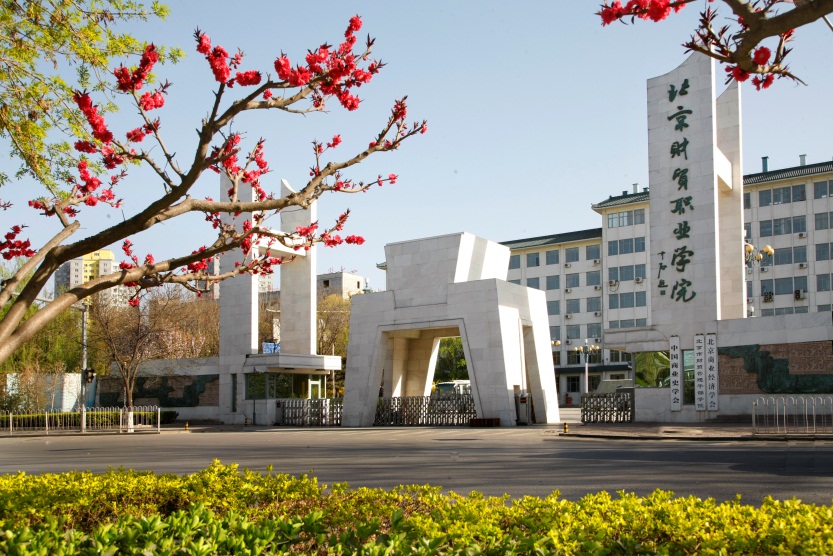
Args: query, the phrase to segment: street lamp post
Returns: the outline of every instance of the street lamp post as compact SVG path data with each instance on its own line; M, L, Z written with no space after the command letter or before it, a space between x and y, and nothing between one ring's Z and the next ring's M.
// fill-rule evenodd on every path
M750 269L755 267L766 266L768 260L774 255L774 249L769 245L765 245L761 248L757 248L747 240L744 245L744 264ZM748 308L747 317L755 317L755 308L754 304ZM771 301L772 292L762 292L763 301L767 301L767 294L769 294L769 300Z
M574 349L575 352L584 354L585 370L585 377L584 386L585 394L589 394L589 354L598 352L601 348L595 344L590 344L586 338L583 346L576 346Z

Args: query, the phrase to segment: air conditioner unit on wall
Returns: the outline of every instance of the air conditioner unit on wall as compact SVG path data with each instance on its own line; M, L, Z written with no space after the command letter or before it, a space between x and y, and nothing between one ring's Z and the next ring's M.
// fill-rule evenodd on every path
M565 268L569 268L571 267L571 263L565 263Z
M802 269L806 269L808 267L807 263L799 263L799 268Z
M601 286L600 285L596 285L595 287L594 285L594 288L596 291L601 290Z
M611 287L615 287L618 283L618 281L616 280L609 280L608 284L610 288Z
M599 338L595 338L595 342L596 344L600 344L601 343L601 339Z
M598 265L600 264L600 260L598 259L594 259L593 262L594 265Z
M595 317L599 317L601 316L601 312L599 311L595 311L594 314Z
M572 292L572 289L570 288L566 288L564 292L568 294Z
M805 238L807 237L807 233L805 232L799 232L798 237L801 238Z
M637 284L641 284L643 282L643 278L639 277L635 278L635 283Z
M565 319L572 319L572 314L569 313L565 315Z
M568 340L570 339L566 340L566 344L569 345L573 344L572 343L572 340Z
M751 303L753 302L753 298L749 297L747 299L747 303Z
M763 273L763 272L767 272L770 270L766 267L761 267L760 271Z

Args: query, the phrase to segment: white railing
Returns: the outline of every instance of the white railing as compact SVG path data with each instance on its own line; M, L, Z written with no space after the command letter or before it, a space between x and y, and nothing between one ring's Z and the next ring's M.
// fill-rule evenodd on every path
M82 411L49 411L21 413L0 412L0 434L45 434L91 432L161 432L161 410L155 406L136 406L130 411L125 407L100 407L85 409L85 422L82 427Z
M810 435L828 435L833 434L833 396L829 395L822 396L796 396L760 397L753 404L752 411L753 434Z

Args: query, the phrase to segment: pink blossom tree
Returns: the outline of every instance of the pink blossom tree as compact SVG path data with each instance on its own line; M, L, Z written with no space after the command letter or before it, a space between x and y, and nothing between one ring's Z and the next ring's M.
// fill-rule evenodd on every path
M245 273L269 273L292 256L292 250L308 249L317 242L333 247L343 243L361 244L364 240L359 235L340 236L348 217L348 211L326 227L315 223L287 235L266 227L266 219L289 207L307 207L326 192L351 193L367 191L371 186L396 183L395 173L357 181L346 176L343 172L375 154L397 150L404 141L427 130L426 121L407 123L406 97L395 101L389 116L362 151L336 159L334 153L341 143L340 134L325 142L312 142L310 180L298 191L285 197L268 192L260 181L270 170L263 139L247 146L243 134L232 129L233 118L248 111L279 111L289 114L317 113L333 102L352 112L361 106L356 90L369 83L384 65L371 57L374 38L359 44L356 35L362 25L360 17L352 17L338 46L324 44L308 51L303 60L292 60L284 53L276 55L272 69L247 69L242 51L232 54L201 31L195 31L196 51L204 56L215 83L214 101L198 129L198 144L183 166L164 140L161 113L172 87L167 82L151 87L150 77L159 56L153 44L147 45L136 67L121 66L112 70L118 93L135 107L139 119L134 128L120 132L110 128L92 93L77 90L72 97L87 123L74 147L78 154L75 177L63 191L48 187L47 194L28 201L41 217L57 219L61 229L38 250L23 238L24 223L13 225L0 244L0 254L6 259L25 259L18 272L1 283L0 307L8 307L0 320L0 363L56 316L76 302L121 284L134 289L132 303L138 304L140 291L168 284L180 284L196 293L204 285ZM30 316L26 312L35 303L39 293L64 262L119 243L126 257L118 272L98 277L60 294ZM204 245L195 245L178 255L157 261L151 253L137 254L131 238L148 229L192 213L204 214L211 237ZM146 164L163 185L162 193L125 219L84 239L76 239L85 212L121 208L119 190L130 184L130 164ZM194 196L198 179L208 170L227 175L231 185L225 201ZM209 263L214 256L239 247L243 254L235 268L217 276L209 273ZM254 189L254 201L246 202L240 200L242 188ZM241 219L250 212L253 216L236 226L221 215Z
M825 15L833 13L833 0L722 0L718 3L713 0L707 0L705 9L701 12L698 27L683 45L687 51L700 52L724 64L728 82L733 79L741 83L752 77L752 82L756 89L768 88L776 78L786 78L803 83L798 77L791 72L785 60L791 50L789 44L794 36L795 29L823 18L830 25ZM633 23L637 18L659 22L678 12L696 0L629 0L624 4L619 0L609 1L605 0L598 13L604 26L616 22ZM717 4L721 4L731 10L731 15L719 24ZM766 40L770 46L763 45Z

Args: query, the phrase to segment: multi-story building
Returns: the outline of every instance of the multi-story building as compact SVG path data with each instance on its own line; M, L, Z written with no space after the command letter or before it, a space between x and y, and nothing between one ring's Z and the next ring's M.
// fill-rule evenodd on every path
M589 381L591 392L602 380L633 379L632 354L606 349L605 331L651 326L651 307L655 278L649 274L651 247L649 213L649 190L634 185L632 189L591 206L602 219L602 227L598 228L503 242L511 251L508 279L513 282L546 291L555 369L562 403L569 397L578 402L578 393L584 392L585 358L574 348L589 344L601 348L589 356ZM774 249L774 255L746 267L746 297L748 316L767 316L830 310L833 305L833 161L807 165L803 156L798 167L769 171L765 161L762 172L744 176L744 224L747 241L756 251L768 244ZM740 265L744 253L738 253Z
M64 263L55 274L55 289L57 293L63 292L85 283L93 279L116 272L119 264L116 260L114 253L110 250L105 250L96 251ZM119 286L101 292L97 298L107 305L127 305L131 290L123 286Z

